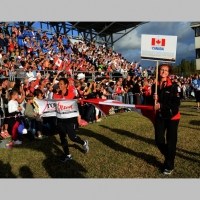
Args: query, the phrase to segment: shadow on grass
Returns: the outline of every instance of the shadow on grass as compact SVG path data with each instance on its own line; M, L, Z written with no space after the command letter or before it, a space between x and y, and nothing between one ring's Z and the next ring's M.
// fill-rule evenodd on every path
M33 178L33 174L29 167L28 166L24 166L20 168L19 173L22 178Z
M192 152L179 148L177 148L178 151L188 154L195 156L199 156L200 158L200 153Z
M198 126L200 126L199 120L192 120L188 123L190 124Z
M143 160L149 164L159 169L161 168L163 164L157 160L155 156L149 155L142 152L138 152L134 151L131 149L125 147L117 143L109 138L105 136L94 132L90 130L83 130L78 134L83 135L88 137L92 137L98 140L108 147L113 149L113 150L122 152L127 153L138 158Z
M192 129L196 130L200 130L199 128L195 128L187 126L179 125L179 127Z
M120 129L110 128L104 125L100 125L100 127L105 128L111 130L111 131L121 135L129 137L133 139L141 141L152 145L156 145L154 140L152 139L143 137L131 132L124 130Z
M113 128L113 129L103 125L99 125L103 128L105 128L111 130L111 131L121 135L126 136L132 138L136 140L141 140L139 141L145 142L152 145L155 145L155 143L153 139L143 137L127 131ZM199 160L183 155L179 153L176 153L176 157L177 156L184 159L195 162L200 162ZM182 152L197 156L198 155L200 154L196 153L184 150L184 149L177 148L177 151L182 151Z
M42 164L48 174L51 178L84 178L83 174L81 173L86 173L87 171L84 167L74 160L69 161L65 163L61 163L61 159L64 153L59 149L57 145L61 146L60 145L60 144L55 137L56 136L51 136L46 139L42 140L37 140L37 142L33 143L29 141L24 141L25 145L22 147L21 145L21 148L26 148L35 150L44 153L45 157L47 158L42 161ZM32 178L26 176L31 175L27 168L26 167L27 174L25 171L23 175L21 171L21 176L28 178Z
M181 112L181 115L188 116L197 116L199 115L189 114Z
M188 160L194 162L200 163L200 160L195 159L181 154L177 152L176 151L176 156L178 156L180 158Z
M2 160L1 162L0 160L0 178L16 178L16 176L11 172L12 168L10 164L9 163L7 164L3 164Z

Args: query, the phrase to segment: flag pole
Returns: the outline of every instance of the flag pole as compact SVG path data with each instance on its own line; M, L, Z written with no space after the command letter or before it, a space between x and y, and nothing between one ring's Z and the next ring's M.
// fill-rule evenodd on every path
M155 89L155 93L157 96L157 89L158 75L158 61L156 61L156 78ZM155 98L155 103L153 104L156 104L157 100Z

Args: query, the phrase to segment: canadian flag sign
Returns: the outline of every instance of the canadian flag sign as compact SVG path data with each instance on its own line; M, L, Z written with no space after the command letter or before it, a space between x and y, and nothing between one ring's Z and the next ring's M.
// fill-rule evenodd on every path
M169 62L175 62L176 60L176 56L177 40L177 36L159 35L150 35L142 34L141 39L141 59L146 60L151 60Z
M151 45L154 46L165 46L165 39L160 39L152 38L152 40Z

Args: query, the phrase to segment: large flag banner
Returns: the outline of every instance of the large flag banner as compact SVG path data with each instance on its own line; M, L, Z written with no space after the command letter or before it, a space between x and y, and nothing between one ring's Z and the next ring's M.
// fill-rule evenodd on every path
M49 100L51 99L42 100L37 99L34 103L38 106L39 110L39 114L43 116L41 117L48 117L55 116L62 119L65 118L70 118L79 116L79 112L78 107L76 100L71 100L55 99Z
M142 34L141 39L141 59L146 60L162 61L167 62L175 62L176 60L176 56L177 40L177 36L159 35L150 35Z
M102 112L106 115L107 115L109 114L109 110L114 106L126 107L131 108L136 112L142 115L150 120L153 124L154 126L155 122L155 111L153 106L149 105L143 105L125 104L123 103L115 100L99 99L92 99L84 100L84 99L81 101L93 104L95 106Z

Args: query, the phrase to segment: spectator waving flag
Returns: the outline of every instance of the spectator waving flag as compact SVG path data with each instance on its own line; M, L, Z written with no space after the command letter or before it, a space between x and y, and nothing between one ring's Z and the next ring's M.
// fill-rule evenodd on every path
M62 66L63 64L62 60L57 57L54 61L55 65L58 66L58 70L62 70Z
M113 106L117 106L124 107L133 108L133 110L147 118L153 123L154 126L155 122L155 111L153 107L154 106L148 105L143 105L125 104L123 103L115 100L99 99L91 99L87 100L83 99L82 102L87 102L92 104L98 108L100 110L106 115L110 114L109 113L109 111Z

